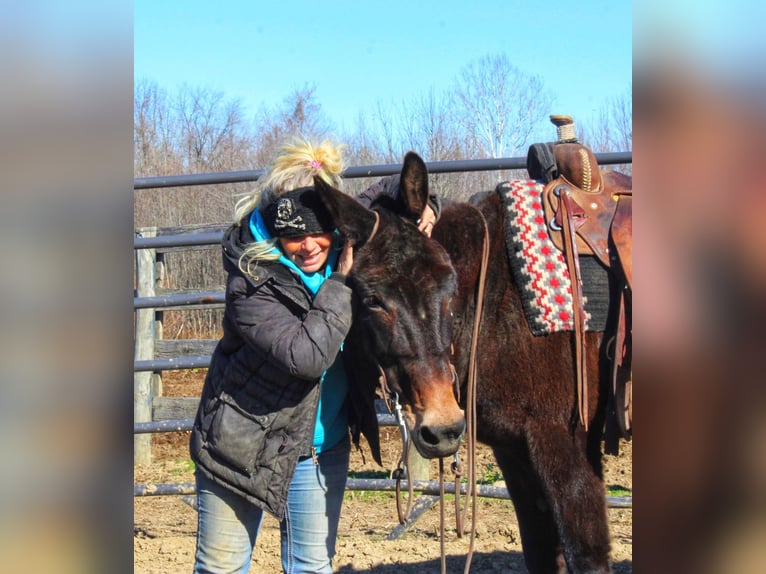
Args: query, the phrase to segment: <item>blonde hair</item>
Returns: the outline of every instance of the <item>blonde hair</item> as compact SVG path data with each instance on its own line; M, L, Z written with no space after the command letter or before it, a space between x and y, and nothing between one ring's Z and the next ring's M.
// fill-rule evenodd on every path
M342 185L341 174L345 167L343 155L346 146L325 140L315 145L303 139L297 138L280 147L277 157L258 181L253 192L239 200L235 207L235 222L239 225L247 224L243 219L255 209L268 205L283 194L296 189L313 185L313 177L317 176L334 187L340 189ZM273 249L278 244L274 238L266 241L255 242L247 247L240 258L239 265L241 271L257 279L255 273L258 261L270 261L279 259L279 253Z

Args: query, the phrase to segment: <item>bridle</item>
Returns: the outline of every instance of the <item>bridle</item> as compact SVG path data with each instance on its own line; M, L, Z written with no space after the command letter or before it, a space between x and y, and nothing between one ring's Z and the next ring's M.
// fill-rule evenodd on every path
M373 226L372 230L369 236L366 241L368 242L372 240L376 234L379 228L380 219L379 212L372 210L375 215L375 222Z
M395 417L402 441L402 453L396 467L391 474L391 478L395 480L396 504L398 520L401 525L405 524L410 515L414 498L414 486L409 474L410 462L410 449L412 442L408 427L404 418L402 406L399 400L399 394L389 388L385 372L382 367L378 365L380 375L379 380L381 389L387 409ZM401 482L404 478L408 482L408 495L406 507L402 509L401 494Z

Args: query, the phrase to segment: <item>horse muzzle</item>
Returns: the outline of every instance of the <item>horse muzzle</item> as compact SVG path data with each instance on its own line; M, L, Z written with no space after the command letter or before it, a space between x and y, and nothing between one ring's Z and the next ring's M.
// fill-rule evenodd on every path
M428 459L450 456L456 453L460 446L462 437L466 429L466 422L464 411L459 408L457 402L453 401L451 405L441 408L432 407L417 411L413 411L411 405L404 406L396 404L400 425L404 425L403 438L408 438L422 456Z
M412 399L399 405L399 394L390 392L385 371L380 367L382 389L387 398L390 411L397 410L400 423L405 425L410 439L421 456L429 459L451 456L459 449L462 436L466 429L465 412L460 409L457 398L456 373L450 364L448 379L440 376L433 377L433 373L411 373L411 380L428 380L431 374L430 384L412 388Z
M460 416L451 418L450 420L436 421L429 424L423 421L416 423L411 434L413 443L420 454L427 459L439 458L453 455L459 448L461 439L466 427L465 418L462 411L458 411Z

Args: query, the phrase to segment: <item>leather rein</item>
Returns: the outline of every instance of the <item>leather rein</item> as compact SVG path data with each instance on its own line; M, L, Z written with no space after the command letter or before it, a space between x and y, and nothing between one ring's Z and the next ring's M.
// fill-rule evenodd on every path
M469 572L474 549L476 529L478 492L475 468L476 464L476 444L477 440L476 411L476 394L478 374L477 358L479 333L482 320L487 269L489 264L489 233L486 220L479 209L472 206L479 215L482 223L483 236L482 243L482 255L475 295L475 309L469 358L466 404L466 417L467 437L466 441L468 464L468 490L465 495L471 497L472 516L469 548L464 569L465 574ZM458 536L462 536L464 523L467 514L468 502L463 508L462 513L458 512L460 507L459 499L460 487L459 464L456 455L455 490L456 515ZM440 459L440 490L442 514L441 518L442 562L442 574L446 574L446 559L444 549L443 490L443 459Z

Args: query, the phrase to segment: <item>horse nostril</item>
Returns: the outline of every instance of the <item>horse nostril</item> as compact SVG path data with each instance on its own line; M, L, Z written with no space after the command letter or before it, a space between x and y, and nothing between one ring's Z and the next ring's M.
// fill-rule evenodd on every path
M433 428L425 425L419 428L420 438L423 444L427 444L433 446L437 446L445 442L452 442L459 439L465 429L465 421L446 426L434 426Z
M440 443L440 438L430 430L430 428L426 426L420 428L420 435L423 442L432 445L436 445Z

